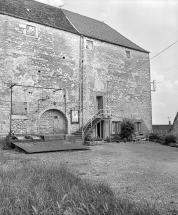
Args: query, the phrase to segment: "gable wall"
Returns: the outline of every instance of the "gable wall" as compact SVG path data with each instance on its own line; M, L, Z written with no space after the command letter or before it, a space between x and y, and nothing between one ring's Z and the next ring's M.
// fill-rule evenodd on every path
M117 121L122 120L123 117L138 119L143 119L145 123L149 130L153 129L152 128L152 119L151 96L150 74L149 57L148 53L141 52L95 40L93 40L94 44L93 50L89 50L84 47L84 111L85 121L92 116L97 112L96 101L96 96L101 94L104 98L104 107L107 108L107 107L111 108L112 114L112 120ZM130 59L126 57L126 50L130 51L131 55ZM145 64L140 67L136 69L135 68L145 62Z
M74 34L47 27L4 15L0 15L0 95L0 136L4 136L9 132L10 110L10 91L9 87L11 82L26 85L32 85L65 89L67 93L67 104L68 132L78 129L79 125L70 125L70 109L79 109L79 64L80 42L80 37ZM33 133L37 132L38 121L39 115L49 109L56 109L65 112L64 95L64 90L57 91L53 94L53 90L46 90L31 88L16 87L13 88L13 117L17 119L13 121L13 127L16 133ZM38 35L35 37L24 35L26 24L32 25L36 27L38 31ZM43 100L39 100L40 99L49 97L49 99Z
M170 131L170 134L173 134L177 136L178 138L178 113L177 113L174 120L172 127Z

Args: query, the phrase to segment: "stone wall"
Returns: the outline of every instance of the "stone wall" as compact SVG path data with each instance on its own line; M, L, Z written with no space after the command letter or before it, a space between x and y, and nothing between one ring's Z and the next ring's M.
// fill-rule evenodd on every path
M82 124L82 113L80 114L80 124L71 124L70 119L71 109L80 110L80 99L83 100L83 109L84 124L93 115L97 112L97 105L96 96L103 96L104 108L111 108L112 114L112 120L117 120L125 117L137 119L143 119L147 127L151 130L152 120L149 58L148 53L141 52L95 40L93 40L93 48L86 48L86 39L90 41L90 38L84 38L83 54L81 51L80 36L60 30L44 26L8 16L4 15L0 15L0 112L0 136L4 136L9 132L10 112L11 103L10 96L10 83L28 86L40 86L44 88L39 88L16 86L13 87L12 118L12 129L17 128L19 133L34 133L38 132L38 124L41 116L48 110L57 110L64 114L66 109L67 125L67 134L79 129ZM61 89L57 91L45 88L50 88ZM79 87L83 79L83 89ZM130 51L130 57L127 56L126 51ZM141 67L137 68L140 64L144 64ZM83 56L83 65L82 62L81 53ZM83 97L79 94L83 92Z
M84 48L84 111L85 121L90 117L96 113L97 107L96 96L104 96L104 108L111 108L112 114L112 120L120 120L124 117L132 118L137 119L143 119L145 123L149 130L153 129L152 128L152 119L151 96L150 71L149 54L142 52L122 47L117 46L103 42L98 41L92 39L93 43L93 49ZM126 56L126 51L130 51L130 58ZM85 38L84 47L86 42L90 38Z
M0 15L0 99L0 136L4 136L9 132L10 112L10 108L11 104L10 99L10 84L15 83L27 86L40 86L47 88L66 89L66 113L68 122L68 134L80 128L78 124L72 125L70 123L70 110L72 109L79 110L79 77L80 43L80 36L63 31L62 31L23 20L3 15ZM65 91L63 90L54 91L53 89L47 89L13 86L13 117L12 128L17 127L20 133L29 132L35 133L37 130L37 122L41 114L45 112L45 110L54 109L59 110L64 113L65 111ZM26 130L24 127L27 125Z

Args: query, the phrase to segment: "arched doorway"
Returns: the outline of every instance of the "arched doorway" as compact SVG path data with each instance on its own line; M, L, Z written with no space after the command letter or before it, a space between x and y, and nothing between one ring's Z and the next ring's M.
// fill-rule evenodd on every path
M41 134L66 134L67 132L67 122L65 117L63 113L55 109L51 109L49 110L48 110L42 114L39 120L38 127L38 132Z

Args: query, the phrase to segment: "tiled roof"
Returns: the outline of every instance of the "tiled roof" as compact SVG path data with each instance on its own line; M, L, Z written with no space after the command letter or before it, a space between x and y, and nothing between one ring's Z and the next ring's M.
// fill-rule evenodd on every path
M121 46L130 48L136 50L149 53L145 50L135 44L123 36L115 30L103 22L97 20L66 10L62 9L68 18L75 27L82 35L92 38L107 42Z
M32 0L0 0L0 14L5 14L16 17L26 20L44 25L63 30L71 32L77 34L81 34L85 36L121 46L140 51L148 53L148 52L135 44L110 27L106 24L102 22L85 16L52 6L45 4Z
M172 127L172 125L168 125L170 124L166 125L152 125L153 132L154 131L167 131L171 129Z
M32 0L0 0L0 12L1 14L5 14L23 19L44 25L50 26L51 27L60 29L74 33L78 33L75 28L74 28L66 17L62 10L58 8L45 4Z

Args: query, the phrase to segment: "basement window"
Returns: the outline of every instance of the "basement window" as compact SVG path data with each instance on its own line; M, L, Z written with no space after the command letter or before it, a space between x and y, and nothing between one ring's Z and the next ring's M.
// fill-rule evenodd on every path
M126 57L128 58L132 57L130 55L130 51L126 51Z
M37 35L37 28L34 26L30 25L26 25L25 34L29 36L36 37Z
M86 40L86 49L92 50L93 48L93 41L91 40Z

